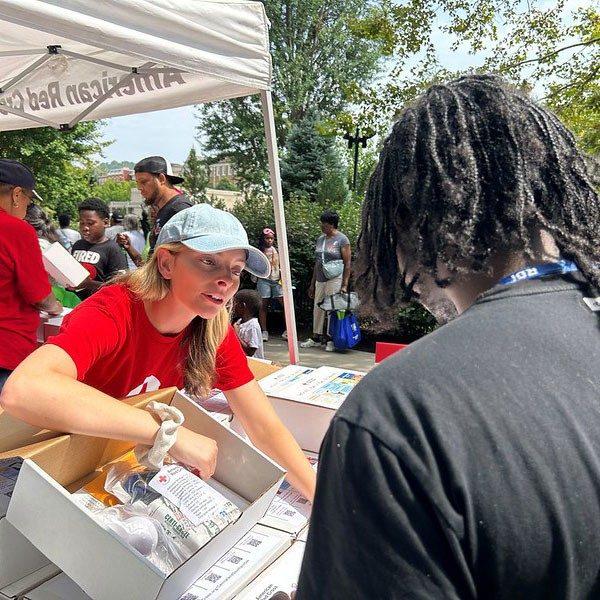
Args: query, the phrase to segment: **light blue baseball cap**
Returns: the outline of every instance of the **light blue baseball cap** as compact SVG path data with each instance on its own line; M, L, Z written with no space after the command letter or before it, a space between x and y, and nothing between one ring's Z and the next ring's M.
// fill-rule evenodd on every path
M177 213L162 227L156 243L156 247L167 243L180 242L192 250L208 253L215 253L230 250L241 249L247 251L247 259L245 269L255 276L264 278L269 276L271 268L270 262L262 252L249 244L247 234L243 226L235 216L225 211L215 208L208 204L198 204Z

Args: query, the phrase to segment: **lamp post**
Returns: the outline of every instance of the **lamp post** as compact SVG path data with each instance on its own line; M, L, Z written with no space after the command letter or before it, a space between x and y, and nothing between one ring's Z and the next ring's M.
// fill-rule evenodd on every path
M348 141L348 148L351 149L354 147L354 160L353 177L352 190L355 191L356 189L357 172L358 160L358 150L360 145L364 148L366 148L368 139L374 136L374 134L360 136L358 126L357 126L355 135L347 133L342 137Z

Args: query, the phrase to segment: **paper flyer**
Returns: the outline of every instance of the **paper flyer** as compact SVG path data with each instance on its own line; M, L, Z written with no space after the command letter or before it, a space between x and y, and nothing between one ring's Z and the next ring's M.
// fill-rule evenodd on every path
M307 376L311 374L314 370L313 368L296 365L287 365L281 369L259 380L259 384L263 390L267 395L275 395L281 397L289 389L294 389L298 384L305 380Z
M323 366L313 370L295 365L289 365L258 382L267 395L276 397L329 407L335 409L339 408L349 393L364 376L364 372L347 370L334 367Z

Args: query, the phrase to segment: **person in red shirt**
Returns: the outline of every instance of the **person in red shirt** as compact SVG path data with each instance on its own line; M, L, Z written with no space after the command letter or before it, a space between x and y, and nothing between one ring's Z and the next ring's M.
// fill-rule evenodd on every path
M14 160L0 159L0 248L0 390L10 374L36 347L36 331L40 321L39 311L44 310L53 315L60 314L63 308L52 293L47 274L43 266L40 248L35 230L23 220L34 195L35 179L30 170L24 165Z
M66 317L60 333L26 359L8 380L0 398L0 405L8 412L28 423L55 430L131 441L152 446L160 425L149 412L132 407L115 399L170 386L184 387L192 395L203 397L215 386L222 391L254 444L288 470L288 480L311 501L314 495L315 475L295 440L280 420L249 369L245 355L229 322L228 306L238 288L243 269L259 277L268 276L270 265L264 254L248 244L247 234L238 220L229 213L202 203L179 212L162 228L154 254L144 266L121 277L116 283L103 287ZM214 441L180 426L169 454L178 461L198 469L203 477L208 478L214 473L217 449Z

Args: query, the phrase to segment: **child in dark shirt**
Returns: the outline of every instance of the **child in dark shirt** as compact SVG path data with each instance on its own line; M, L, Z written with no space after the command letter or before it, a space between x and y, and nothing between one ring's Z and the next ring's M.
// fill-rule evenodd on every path
M109 208L100 198L89 198L79 205L79 226L82 239L75 242L71 250L72 254L91 274L75 291L80 298L85 299L98 290L100 286L117 274L127 270L127 261L126 256L116 242L108 239L105 233L109 223Z
M258 320L258 317L261 304L261 299L259 295L255 290L247 289L243 289L236 293L234 300L234 314L237 319L233 326L242 347L247 356L252 356L256 358L264 359L264 354L261 327Z

